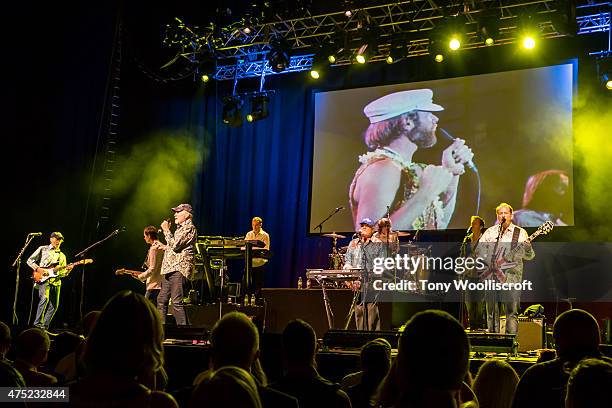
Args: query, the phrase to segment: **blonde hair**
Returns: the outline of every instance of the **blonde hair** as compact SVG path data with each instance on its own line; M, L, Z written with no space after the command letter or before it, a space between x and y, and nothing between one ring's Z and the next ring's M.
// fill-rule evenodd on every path
M509 208L511 213L513 213L513 208L510 204L503 202L497 206L495 210L496 214L497 214L502 207L507 207Z
M222 406L248 408L262 408L262 404L258 392L256 383L250 374L245 370L235 366L225 366L215 371L211 371L200 383L193 392L190 406L211 407L218 407Z
M519 380L519 376L511 365L505 361L501 360L489 360L481 366L475 379L472 388L478 400L481 407L510 408L512 404L514 396Z

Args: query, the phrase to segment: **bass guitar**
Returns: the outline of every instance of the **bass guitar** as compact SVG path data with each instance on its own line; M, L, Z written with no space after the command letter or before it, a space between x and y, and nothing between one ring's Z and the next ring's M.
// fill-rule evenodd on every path
M61 278L66 277L75 266L80 265L89 264L93 263L93 259L84 259L79 261L68 264L64 266L60 266L40 267L36 268L33 272L32 277L35 283L40 284L45 282L50 279Z

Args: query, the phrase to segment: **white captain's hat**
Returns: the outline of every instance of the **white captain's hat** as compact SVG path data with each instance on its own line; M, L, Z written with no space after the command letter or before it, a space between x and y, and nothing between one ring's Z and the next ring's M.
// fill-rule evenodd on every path
M443 111L443 107L432 102L433 96L433 91L429 89L419 89L415 90L402 91L389 94L375 100L366 105L364 109L364 113L369 119L371 123L375 123L395 117L408 112L416 110L433 112L434 111Z

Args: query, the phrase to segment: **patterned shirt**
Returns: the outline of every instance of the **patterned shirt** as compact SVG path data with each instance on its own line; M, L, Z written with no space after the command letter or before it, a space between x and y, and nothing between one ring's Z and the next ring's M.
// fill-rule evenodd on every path
M376 238L372 238L362 245L360 243L360 239L356 238L349 243L347 251L345 255L345 261L344 268L364 268L364 257L365 259L365 267L370 273L373 269L374 258L380 258L385 256L385 251L383 243Z
M187 218L176 230L174 234L170 231L164 231L165 239L168 247L164 254L161 273L163 275L178 271L184 276L189 279L192 275L194 266L195 244L197 237L197 231L191 220Z
M474 253L474 257L481 257L488 264L497 260L503 257L507 264L502 266L502 270L505 275L505 281L511 283L517 283L522 281L523 267L523 260L531 260L536 256L530 244L520 245L520 243L526 241L528 237L527 232L522 228L512 223L511 222L500 238L495 255L493 252L500 229L499 225L495 225L489 228L484 232ZM512 242L515 229L519 230L518 240L514 247L518 247L516 251L511 257L511 252L513 247ZM486 278L491 279L495 279L497 275L492 273Z
M39 267L47 268L53 266L63 266L67 265L66 256L58 249L56 250L50 243L49 245L41 246L30 256L26 262L29 267L35 270ZM61 285L61 279L50 279L48 282L56 286Z
M145 264L147 268L142 274L138 275L138 278L143 281L146 279L146 290L150 290L161 289L161 271L164 254L164 250L158 247L160 241L155 241L149 248Z

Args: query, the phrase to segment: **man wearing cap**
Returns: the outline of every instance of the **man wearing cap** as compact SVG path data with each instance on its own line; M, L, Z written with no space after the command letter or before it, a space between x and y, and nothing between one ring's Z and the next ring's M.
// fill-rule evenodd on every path
M381 258L385 256L383 244L378 238L373 237L375 222L369 218L363 218L360 222L360 226L355 238L349 243L345 258L344 269L360 269L364 272L364 280L367 276L368 285L373 276L374 258ZM362 330L380 330L380 320L378 308L375 302L367 304L368 317L366 328L364 324L364 305L367 300L362 298L360 304L355 307L355 316L357 329Z
M391 220L397 229L442 229L447 227L454 212L459 177L465 172L464 164L472 159L473 153L463 140L457 139L442 153L441 165L429 165L412 162L413 154L420 148L430 148L436 144L436 131L438 119L432 112L443 111L443 107L432 102L433 92L427 88L393 93L372 101L363 110L371 123L363 136L370 152L359 157L360 165L350 186L349 196L354 222L363 218L380 219L389 210Z
M39 300L34 325L44 330L49 328L51 321L59 306L59 302L61 283L61 279L60 278L50 279L42 283L35 283L33 288L38 289ZM63 235L59 232L53 232L50 236L50 244L38 247L32 255L27 259L27 265L35 271L40 267L45 268L59 266L66 266L67 262L65 254L61 252L60 247L64 239ZM72 268L67 268L62 271L66 274Z
M165 322L168 306L168 301L172 298L173 313L177 325L186 325L187 321L183 301L183 287L187 279L192 276L194 266L195 244L198 232L192 222L192 207L188 204L182 204L173 208L176 227L174 234L170 231L170 224L168 220L162 222L161 227L167 244L157 246L165 251L161 271L161 289L158 295L157 306L163 322Z

